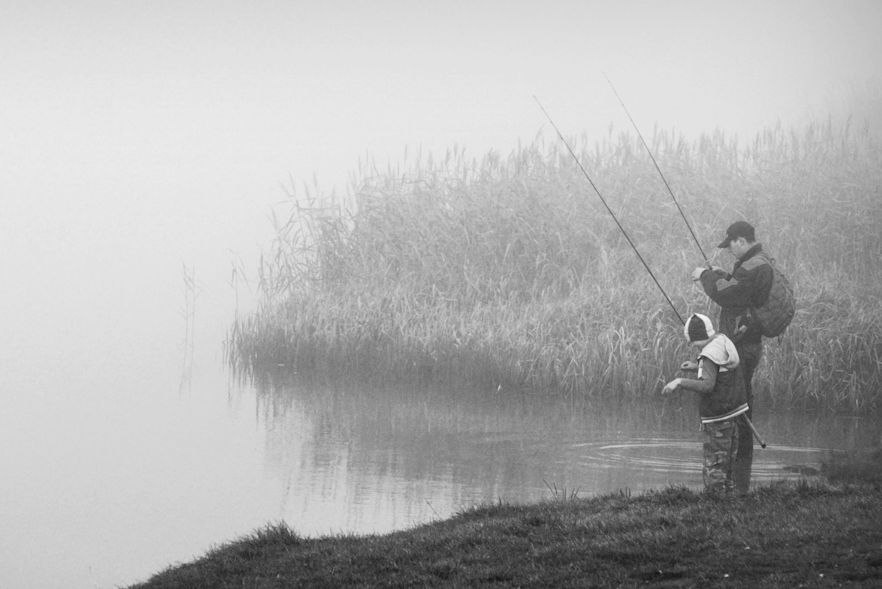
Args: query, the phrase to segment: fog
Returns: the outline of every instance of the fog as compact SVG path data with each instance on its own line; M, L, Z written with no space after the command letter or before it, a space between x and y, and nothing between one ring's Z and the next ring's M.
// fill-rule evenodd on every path
M504 154L542 131L546 123L531 97L538 96L565 133L602 133L611 126L625 130L628 123L602 75L607 73L646 133L656 124L692 136L718 128L747 139L764 126L825 115L840 102L880 83L882 5L871 0L844 2L561 2L546 4L490 2L267 2L35 3L3 9L0 39L3 91L0 95L2 228L7 301L15 301L17 317L49 316L69 320L90 299L111 309L177 285L180 263L192 264L205 280L224 278L238 255L251 267L270 234L269 210L285 196L282 186L313 184L345 193L348 173L364 160L400 162L406 149L441 152L458 143L476 157L491 149ZM120 315L136 317L149 309L125 307Z
M629 124L605 79L610 78L645 134L657 126L693 137L718 128L745 141L767 125L794 124L859 107L858 116L882 120L882 3L875 1L583 1L515 3L495 1L328 1L59 2L5 3L0 10L0 267L2 274L2 390L6 399L0 441L9 453L26 427L41 434L40 461L70 465L83 458L54 454L75 436L86 436L96 453L109 438L78 428L106 422L143 432L132 440L150 440L148 421L169 405L145 401L158 390L178 390L185 334L183 265L196 271L197 362L211 382L222 382L220 343L233 314L253 298L257 261L272 239L271 212L286 212L286 192L308 185L346 193L349 174L360 162L397 163L417 152L440 153L457 144L476 158L491 150L504 154L549 129L532 96L538 97L564 133L599 137L610 129L628 130ZM0 547L15 546L29 523L26 504L12 501L0 513ZM0 495L22 497L58 480L33 478L22 469L0 481ZM52 535L80 535L51 527L69 520L46 509L46 536L29 536L37 548ZM87 415L70 405L78 395L94 399ZM231 282L234 268L245 270L248 281ZM86 491L63 504L94 500ZM0 466L25 468L8 456ZM139 397L135 406L120 406L131 396Z

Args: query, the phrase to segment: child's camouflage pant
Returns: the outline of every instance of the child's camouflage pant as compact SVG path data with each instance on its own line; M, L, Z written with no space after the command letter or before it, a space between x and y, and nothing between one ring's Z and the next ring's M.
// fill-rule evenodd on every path
M703 428L706 436L703 448L704 459L703 466L703 478L706 491L713 492L731 492L734 486L733 475L733 469L738 447L739 432L736 422L733 420L704 424Z

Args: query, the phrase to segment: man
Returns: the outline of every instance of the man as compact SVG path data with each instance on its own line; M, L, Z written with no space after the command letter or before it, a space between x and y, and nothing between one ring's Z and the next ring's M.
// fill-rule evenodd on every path
M693 280L700 282L706 294L721 307L718 322L719 330L735 342L740 361L750 410L746 414L749 420L752 414L753 403L752 378L762 356L762 333L757 321L752 318L750 309L762 306L768 298L772 284L773 272L769 258L762 249L762 245L756 241L754 227L745 221L738 221L727 227L725 239L716 247L726 249L735 259L732 273L727 273L719 268L697 267L692 275ZM738 419L739 444L734 471L735 490L745 494L749 489L753 450L753 435L748 423L743 419Z

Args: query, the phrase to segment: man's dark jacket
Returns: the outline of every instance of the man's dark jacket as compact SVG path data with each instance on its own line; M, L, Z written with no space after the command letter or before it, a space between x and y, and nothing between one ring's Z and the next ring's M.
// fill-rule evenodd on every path
M718 329L737 343L761 343L762 332L756 321L751 319L749 309L762 306L768 298L772 284L773 272L769 257L763 252L761 244L757 243L751 248L735 263L731 275L721 270L709 270L702 273L700 281L706 294L721 307ZM739 332L740 327L746 327L745 331Z

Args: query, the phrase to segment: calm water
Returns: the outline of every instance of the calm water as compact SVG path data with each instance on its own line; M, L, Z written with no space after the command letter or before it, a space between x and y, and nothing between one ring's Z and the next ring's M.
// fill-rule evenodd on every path
M216 545L248 533L267 523L283 520L303 535L386 532L446 517L481 502L532 502L565 492L588 496L627 488L634 492L676 483L700 488L699 445L691 399L663 402L652 396L639 407L580 407L546 398L483 391L289 384L238 385L225 370L218 344L199 346L191 366L182 362L181 348L170 351L161 346L130 348L118 341L112 349L71 348L61 357L6 363L10 368L0 420L0 491L0 587L109 587L141 581L171 564L192 559ZM793 471L806 466L816 468L829 450L878 444L880 428L869 420L801 415L773 416L761 412L755 422L771 446L757 453L755 480L762 482L797 476ZM215 329L205 340L216 343L222 335Z
M473 504L498 501L529 502L576 491L582 497L626 489L637 491L677 484L701 488L700 441L691 398L668 403L650 397L644 407L576 406L548 399L481 392L403 388L378 390L352 387L288 386L258 391L258 413L267 430L266 460L284 490L281 507L286 521L302 533L388 531L448 516ZM819 467L829 450L877 443L879 428L867 420L802 415L763 415L754 421L770 445L765 451L758 448L753 478L760 483L792 477Z

